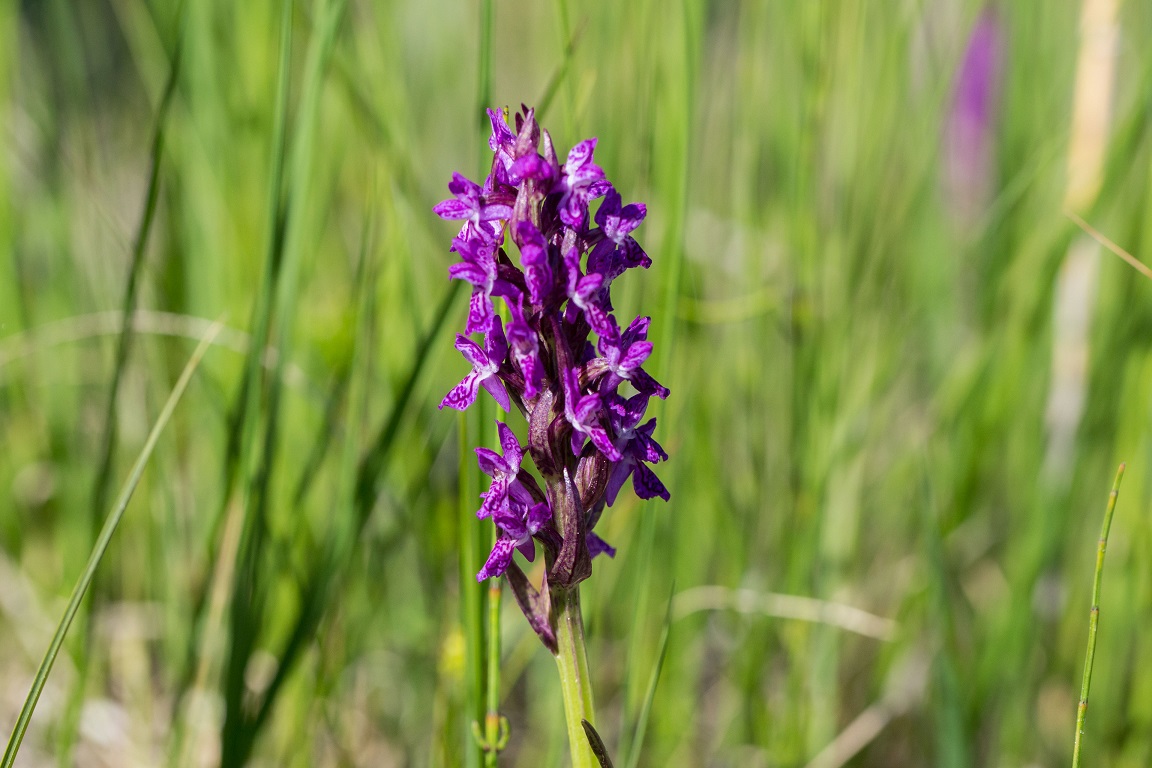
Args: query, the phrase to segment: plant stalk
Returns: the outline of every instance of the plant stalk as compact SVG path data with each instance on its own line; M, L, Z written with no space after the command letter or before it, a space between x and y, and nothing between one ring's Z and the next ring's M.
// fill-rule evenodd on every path
M501 582L499 577L490 579L489 590L489 627L487 681L487 710L485 716L484 732L485 754L484 760L485 768L496 768L498 764L499 752L502 748L501 739L501 718L499 712L500 684L500 638Z
M570 744L573 768L598 768L599 764L589 744L581 721L585 720L595 725L592 689L588 669L578 585L569 589L557 589L553 594L553 607L556 617L556 631L558 650L556 658L560 676L566 723Z
M1094 660L1099 620L1099 608L1103 567L1110 527L1118 495L1118 491L1125 469L1123 462L1117 471L1109 497L1098 543L1096 563L1094 573L1089 624L1089 633L1080 698L1078 702L1072 761L1073 768L1079 768L1080 764L1082 740Z

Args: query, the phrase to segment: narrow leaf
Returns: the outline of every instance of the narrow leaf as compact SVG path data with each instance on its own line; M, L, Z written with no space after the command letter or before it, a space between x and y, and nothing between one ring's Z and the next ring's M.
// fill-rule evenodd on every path
M590 747L600 763L601 768L614 768L606 748L601 738L593 726L586 719L582 719L581 722L588 740Z

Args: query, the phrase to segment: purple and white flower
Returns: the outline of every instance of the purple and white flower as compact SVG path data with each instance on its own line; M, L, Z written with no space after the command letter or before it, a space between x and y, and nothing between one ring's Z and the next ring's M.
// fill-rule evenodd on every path
M507 574L516 599L542 641L551 648L555 643L547 590L569 589L591 573L593 557L617 552L593 531L606 507L612 507L629 478L639 499L671 497L650 466L669 458L653 437L656 419L643 420L651 397L666 398L669 391L642 369L654 350L647 336L651 319L639 316L622 331L612 313L611 284L631 267L649 267L652 261L632 236L648 214L644 203L625 203L593 159L596 138L580 141L560 164L550 135L537 124L533 110L524 107L511 128L502 110L488 109L493 157L490 173L481 185L455 173L449 186L452 196L432 209L443 218L463 222L450 250L460 258L448 275L472 285L465 333L457 336L455 345L472 369L439 405L463 410L473 404L482 388L508 413L514 404L528 419L527 441L522 445L507 423L498 422L500 450L476 448L480 469L492 479L476 516L494 521L499 535L478 580ZM538 542L548 555L544 586L534 588L514 558L515 551L531 562ZM519 251L518 265L505 249L505 232ZM589 204L600 197L600 203L590 224ZM465 334L484 333L482 346ZM627 398L625 383L636 393ZM529 457L535 469L524 466Z

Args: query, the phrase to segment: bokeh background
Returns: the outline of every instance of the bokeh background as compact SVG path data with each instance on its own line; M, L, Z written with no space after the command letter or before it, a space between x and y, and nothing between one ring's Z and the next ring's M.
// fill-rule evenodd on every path
M491 532L471 518L481 486L467 448L492 437L493 410L463 418L435 407L467 369L451 345L466 299L446 281L452 225L431 215L454 169L479 178L488 161L482 106L534 105L560 148L597 135L597 158L626 200L645 200L650 214L636 234L655 263L616 282L620 315L651 314L656 353L646 367L674 393L655 407L672 502L623 500L600 523L619 556L599 562L583 593L600 729L613 753L643 766L1052 766L1069 760L1100 522L1116 465L1129 462L1109 546L1085 753L1091 765L1144 766L1152 759L1152 282L1083 232L1071 212L1138 257L1152 257L1152 5L1118 0L606 1L193 0L0 1L0 723L7 732L108 511L183 365L214 319L224 324L153 455L46 688L18 766L478 766L467 725L483 711L478 669L486 591L471 578ZM509 599L504 601L501 707L513 726L503 765L560 766L568 760L555 667Z

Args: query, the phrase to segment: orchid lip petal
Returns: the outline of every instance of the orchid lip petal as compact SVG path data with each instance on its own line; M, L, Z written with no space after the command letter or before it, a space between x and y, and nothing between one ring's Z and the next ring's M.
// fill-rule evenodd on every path
M474 402L478 393L479 380L474 372L467 375L461 383L449 391L439 406L442 410L445 406L463 411Z
M477 575L477 581L483 581L494 576L502 575L507 569L512 560L512 555L516 545L515 540L509 538L501 537L496 542L483 568Z

